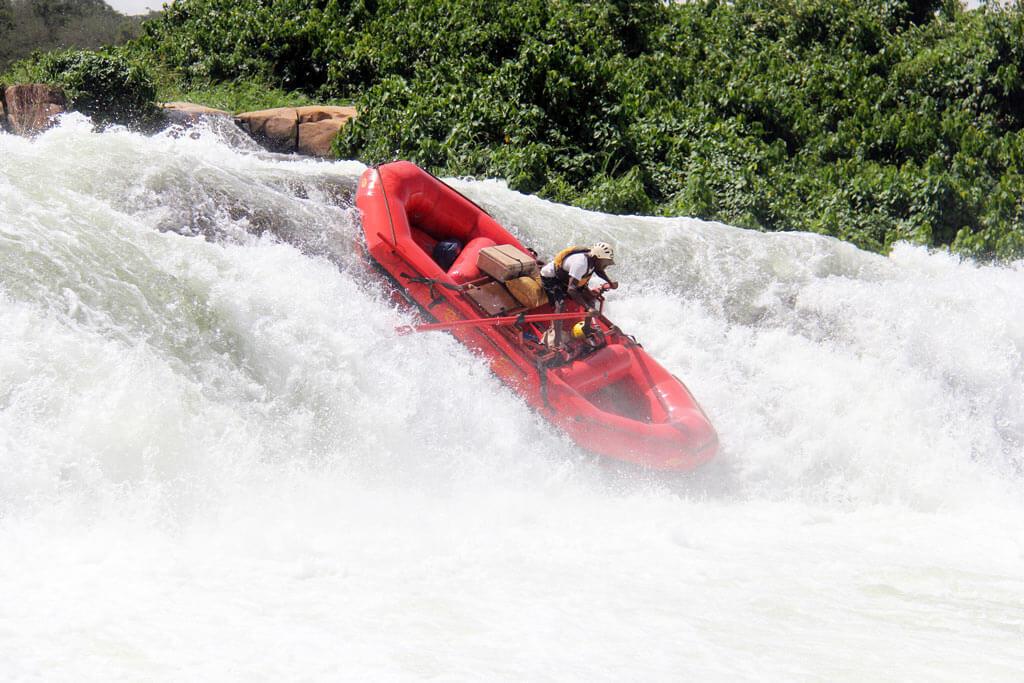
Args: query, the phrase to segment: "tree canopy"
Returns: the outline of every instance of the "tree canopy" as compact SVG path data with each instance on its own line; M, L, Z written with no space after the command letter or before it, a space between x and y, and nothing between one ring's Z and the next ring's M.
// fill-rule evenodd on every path
M4 70L14 61L25 57L34 51L73 47L92 48L121 43L138 36L141 32L139 19L127 17L115 11L103 0L0 0L0 71Z

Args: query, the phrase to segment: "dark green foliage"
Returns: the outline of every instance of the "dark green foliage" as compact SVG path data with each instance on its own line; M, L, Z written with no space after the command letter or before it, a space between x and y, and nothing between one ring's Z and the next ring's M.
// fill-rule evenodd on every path
M412 23L394 22L395 41L381 42L393 15L401 12L407 3L394 2L363 28L373 38L356 45L347 63L372 67L333 70L329 85L353 82L376 70L379 77L370 81L360 98L361 117L340 140L340 152L378 163L401 155L427 166L448 172L505 176L515 188L568 201L581 200L590 187L625 178L614 200L599 200L593 191L586 205L611 207L626 212L650 210L642 169L635 169L639 160L627 135L629 113L622 103L622 74L631 53L642 53L645 48L630 12L641 15L664 13L661 3L632 3L624 13L613 3L508 3L498 8L490 2L465 3L454 0L434 3Z
M335 1L293 0L276 0L272 2L257 0L201 0L197 2L174 2L156 20L148 23L141 43L168 64L180 70L186 80L203 84L220 81L264 79L290 89L303 88L313 91L324 82L328 68L323 49L339 15Z
M966 13L955 0L706 0L682 3L632 0L179 0L148 28L138 47L197 86L253 79L320 98L357 98L361 116L344 130L336 146L341 154L373 163L407 157L439 173L502 176L516 189L605 211L693 215L765 230L806 230L830 234L882 252L898 239L952 247L969 253L1005 256L1024 254L1024 9L991 5Z
M159 112L154 103L156 90L149 73L136 62L117 52L63 51L48 53L23 66L29 78L23 79L59 85L64 91L70 107L87 115L102 126L114 123L137 128L147 128L158 120Z

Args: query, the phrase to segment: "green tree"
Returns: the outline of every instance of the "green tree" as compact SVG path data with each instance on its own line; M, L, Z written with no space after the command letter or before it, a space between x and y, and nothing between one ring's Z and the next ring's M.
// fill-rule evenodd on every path
M34 51L76 47L81 48L95 48L122 43L139 35L141 31L139 21L120 15L102 0L0 0L0 69L6 68L11 62L27 56Z

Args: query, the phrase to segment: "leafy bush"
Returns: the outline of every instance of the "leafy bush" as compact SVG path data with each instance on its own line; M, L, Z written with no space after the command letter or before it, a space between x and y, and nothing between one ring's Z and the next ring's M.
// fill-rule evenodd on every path
M257 0L199 0L172 2L156 20L147 23L140 43L167 64L179 70L186 83L206 84L210 82L264 80L290 90L301 87L314 92L324 80L327 70L322 47L338 16L338 3L309 0L276 0L272 2Z
M33 80L59 85L64 91L70 107L87 115L102 126L115 123L137 128L149 127L159 119L159 111L155 104L156 90L149 72L138 63L117 52L61 51L48 53L17 66L15 72L23 77L17 80Z

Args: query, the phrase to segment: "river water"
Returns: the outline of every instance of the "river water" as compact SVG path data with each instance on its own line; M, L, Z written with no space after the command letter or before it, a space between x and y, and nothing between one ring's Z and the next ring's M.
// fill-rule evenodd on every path
M948 680L1020 680L1024 658L1024 264L982 265L904 245L885 258L815 234L762 234L695 220L618 217L590 213L511 192L497 181L452 181L542 253L600 239L616 244L622 287L610 295L609 315L687 383L721 433L722 449L716 461L690 477L667 477L621 470L579 451L490 375L483 362L442 332L398 338L392 329L409 320L358 258L359 220L352 196L362 165L274 157L212 130L146 137L119 130L95 134L84 119L72 116L33 142L0 133L0 677L6 680Z

